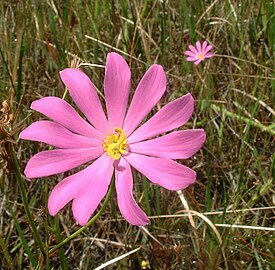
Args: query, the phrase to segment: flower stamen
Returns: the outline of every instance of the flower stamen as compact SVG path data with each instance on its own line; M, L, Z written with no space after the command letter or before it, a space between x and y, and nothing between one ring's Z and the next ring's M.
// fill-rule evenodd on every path
M126 148L128 147L127 142L127 138L125 133L123 129L118 127L116 127L115 130L116 133L112 135L108 135L104 141L103 148L104 146L104 151L112 158L116 160L118 160L121 156L122 154L126 153Z
M198 55L198 59L199 59L203 60L204 58L204 54L200 54Z

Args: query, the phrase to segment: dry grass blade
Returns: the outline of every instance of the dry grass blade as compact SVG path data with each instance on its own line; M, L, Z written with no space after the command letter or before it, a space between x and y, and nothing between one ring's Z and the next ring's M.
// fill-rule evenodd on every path
M210 212L204 212L200 214L207 215L220 215L224 213L227 214L234 214L242 212L251 212L261 210L261 211L268 210L275 210L275 206L271 206L267 207L258 207L254 208L238 209L233 210L217 211L214 210ZM167 215L153 216L149 217L152 219L157 218L167 218L172 217L170 218L176 217L174 218L188 216L188 214L176 214L174 215ZM185 210L180 210L179 213L184 211Z
M120 256L117 257L109 261L108 261L105 263L94 269L95 270L99 270L103 269L108 266L113 264L126 257L136 252L140 249L140 248L141 247L137 248Z
M184 207L188 212L188 218L191 225L192 226L195 239L196 245L196 247L198 251L200 246L199 243L199 239L198 235L196 231L197 230L196 227L194 220L191 214L189 206L181 190L177 191L177 192Z
M253 96L252 95L241 90L239 89L233 88L231 89L242 94L254 100L255 101L259 101L260 104L265 108L274 116L275 116L275 111L269 106L264 102Z
M254 226L250 226L237 224L215 224L215 226L220 227L232 228L243 229L256 230L271 231L275 231L275 228L271 227Z
M164 245L155 237L148 231L150 230L148 230L143 226L141 226L141 229L151 238L163 248L164 248Z
M145 62L133 56L132 56L129 54L113 46L99 40L95 38L88 35L85 35L86 38L96 42L104 46L113 50L122 54L139 62L143 64L147 64Z
M194 214L194 215L199 217L203 220L210 226L217 238L220 245L220 246L222 253L225 264L227 264L227 261L223 245L223 242L220 234L216 227L209 218L202 214L196 211L192 210L184 210L181 212L186 212L188 214Z

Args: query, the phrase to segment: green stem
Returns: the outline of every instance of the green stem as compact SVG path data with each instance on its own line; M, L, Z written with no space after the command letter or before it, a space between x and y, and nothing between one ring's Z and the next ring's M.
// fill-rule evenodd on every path
M61 242L51 249L49 251L49 255L53 253L61 247L73 239L81 233L87 228L93 224L104 212L110 200L112 194L114 190L114 181L113 179L109 189L109 190L103 203L101 208L93 218L91 218L89 222L74 233L72 234Z
M33 234L36 241L43 255L45 255L44 245L43 244L33 219L29 208L26 192L24 184L22 178L21 173L16 155L15 154L13 147L12 146L10 147L12 158L14 171L16 176L16 178L20 188L21 196L25 211L29 222L32 229Z
M250 124L257 128L274 136L275 134L275 130L268 126L263 125L263 124L257 122L251 118L247 118L236 114L229 111L224 108L222 108L213 104L211 104L211 107L215 110L221 113L225 113L225 115L229 117L234 118L242 122L244 122L248 124Z

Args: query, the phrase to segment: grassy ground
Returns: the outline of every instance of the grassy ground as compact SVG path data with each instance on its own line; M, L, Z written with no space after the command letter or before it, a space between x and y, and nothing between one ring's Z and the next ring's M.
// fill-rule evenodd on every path
M193 1L150 1L66 0L62 1L50 0L39 1L31 0L16 1L0 0L0 90L1 102L7 100L14 117L11 122L6 116L6 126L1 121L0 199L0 269L93 269L105 262L140 247L138 251L104 269L142 269L141 262L146 259L149 264L144 269L275 269L274 249L275 234L274 230L275 194L274 180L275 168L274 141L275 127L274 122L275 80L275 5L273 1L258 0L236 1L231 0ZM161 63L167 73L168 83L167 92L160 105L190 91L196 100L195 113L186 128L196 127L206 129L207 141L201 151L195 157L183 162L197 171L198 177L196 184L182 192L192 212L196 229L192 228L192 216L187 217L182 195L154 186L137 174L135 185L135 196L151 219L150 225L144 229L132 226L120 217L114 195L104 215L93 225L58 251L49 255L47 251L67 236L79 229L72 217L71 210L68 206L55 218L50 217L46 209L48 193L65 175L60 175L36 180L29 182L20 176L29 157L48 146L42 144L18 140L18 134L27 125L42 116L29 109L31 102L41 97L52 95L62 97L64 89L57 72L69 66L74 54L85 62L103 65L108 51L118 51L127 59L132 71L132 89L152 63ZM197 69L185 60L183 53L187 46L198 40L208 40L213 46L217 56L200 64ZM86 66L82 69L91 77L95 85L102 91L104 68ZM247 227L225 227L232 224L239 224ZM25 211L24 204L28 204L30 213Z

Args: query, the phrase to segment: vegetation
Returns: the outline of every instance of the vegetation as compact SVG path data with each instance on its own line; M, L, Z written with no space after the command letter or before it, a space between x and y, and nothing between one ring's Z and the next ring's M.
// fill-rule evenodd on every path
M4 269L93 269L134 249L138 250L120 260L109 265L105 269L274 269L274 235L275 189L274 185L275 165L274 119L275 83L275 1L256 0L238 1L225 0L171 1L74 0L16 1L0 0L0 7L0 100L3 104L0 122L0 266ZM25 164L31 156L48 147L43 144L19 140L18 135L28 124L44 116L29 109L31 102L41 97L53 95L63 97L65 89L59 77L59 71L70 66L73 59L94 65L82 65L82 69L90 76L99 91L103 91L104 68L96 65L105 65L106 53L114 50L124 56L131 68L133 90L148 67L153 63L163 64L168 80L167 91L156 110L166 103L190 91L195 99L195 113L185 128L204 128L207 134L207 140L202 150L184 163L196 170L198 177L196 184L181 192L171 192L153 185L136 172L135 179L135 195L140 205L150 217L150 224L145 229L130 225L120 216L114 194L103 215L91 226L54 252L52 248L80 228L73 219L70 207L66 207L54 218L49 215L47 209L48 194L65 174L26 182L23 172ZM214 46L215 57L204 61L196 67L192 62L187 62L183 52L194 42L206 40ZM66 100L72 104L70 96L66 94Z

